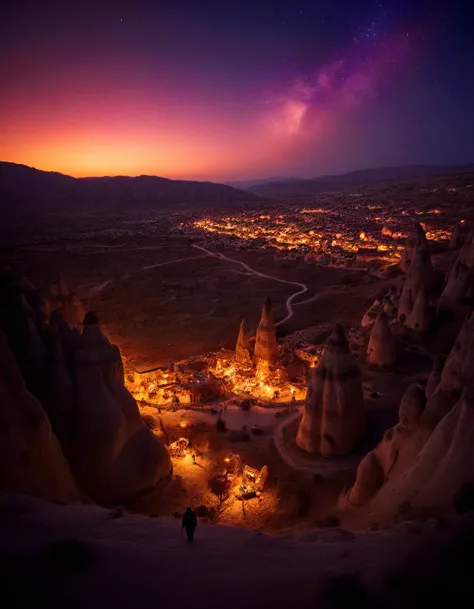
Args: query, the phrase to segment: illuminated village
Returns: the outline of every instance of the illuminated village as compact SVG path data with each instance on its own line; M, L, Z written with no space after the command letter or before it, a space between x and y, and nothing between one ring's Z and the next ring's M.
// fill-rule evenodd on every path
M196 235L200 232L208 238L212 237L217 245L236 249L260 248L273 249L276 257L287 257L302 256L307 263L334 266L366 266L367 262L378 265L392 264L398 261L403 250L405 240L414 222L420 220L429 241L437 242L450 241L450 229L442 219L444 211L437 208L416 211L409 204L396 209L389 209L383 205L371 203L357 203L354 196L332 195L322 199L314 206L285 206L285 209L271 208L263 214L254 210L228 216L205 218L180 225L185 234Z
M2 15L2 74L0 160L0 579L5 608L22 609L190 609L462 609L474 599L474 117L474 0L364 0L268 2L124 0L117 2L9 2Z
M154 265L147 260L161 237L167 244L171 234L179 249L173 255L182 266L197 258L205 278L209 261L217 260L223 276L242 283L241 265L256 285L265 281L270 290L277 281L286 287L276 304L269 298L245 308L248 319L226 323L225 331L235 348L214 348L150 368L137 367L109 322L103 325L99 315L85 309L85 303L61 276L47 285L42 298L26 279L20 284L28 304L48 341L56 384L85 406L84 417L90 400L81 388L82 379L90 379L95 366L105 366L104 395L110 393L110 410L125 408L128 395L138 405L124 457L115 457L118 469L123 459L131 459L133 475L123 486L119 471L113 474L116 487L105 484L111 471L95 467L104 457L100 439L90 458L75 452L82 442L90 442L87 420L81 428L82 439L68 450L84 489L102 503L124 502L131 511L147 514L181 513L189 504L204 518L221 523L278 532L282 527L303 526L328 518L362 518L356 507L366 505L393 444L384 434L388 425L380 419L379 405L394 389L384 390L392 372L396 376L411 344L424 354L423 342L436 322L438 307L449 309L460 305L469 282L461 270L470 264L470 223L462 219L455 224L445 206L428 201L415 207L400 203L386 209L373 201L361 203L356 195L290 205L274 203L228 215L223 210L199 217L187 212L177 212L168 223L143 222L143 267L154 278L157 268L175 263L165 255ZM349 322L315 325L315 329L299 324L303 304L307 307L306 319L311 320L312 302L324 286L325 274L318 285L309 287L312 275L291 276L300 261L300 273L310 272L309 267L333 267L337 290L331 298L352 299L355 287L363 289L357 316ZM69 435L55 405L48 405L59 437L67 443ZM421 354L412 365L425 374L427 357ZM265 253L260 271L255 271L254 249ZM307 476L323 480L322 491L308 486ZM450 273L449 263L459 252L459 274ZM102 307L108 303L105 276L96 290L104 292ZM291 261L279 274L273 268L280 258ZM186 333L176 326L174 335L186 343ZM153 350L160 352L163 340L158 334ZM312 502L312 495L322 492L326 500ZM122 288L118 277L112 304ZM312 504L301 520L299 515L308 501ZM231 301L228 308L232 315L239 303ZM446 287L438 278L447 272ZM324 323L327 311L322 308L320 317ZM104 429L117 422L104 420ZM76 380L68 390L70 375ZM143 447L135 439L139 433Z

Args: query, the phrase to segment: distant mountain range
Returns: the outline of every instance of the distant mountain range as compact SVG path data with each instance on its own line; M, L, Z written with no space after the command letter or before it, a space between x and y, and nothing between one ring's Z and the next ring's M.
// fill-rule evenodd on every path
M23 165L0 161L0 186L1 206L3 215L16 212L37 213L45 212L94 210L94 211L162 209L184 207L201 207L209 205L258 201L259 197L252 193L234 188L228 185L205 182L174 180L153 176L125 177L75 178L55 172L47 172Z
M373 168L353 171L345 174L320 176L312 179L296 178L285 178L256 180L247 187L249 191L262 197L268 197L275 198L293 196L310 196L328 190L336 190L344 188L361 186L379 182L414 179L450 173L474 173L474 163L456 166L435 166L423 165L396 167L389 167ZM241 182L241 188L245 188L245 182Z

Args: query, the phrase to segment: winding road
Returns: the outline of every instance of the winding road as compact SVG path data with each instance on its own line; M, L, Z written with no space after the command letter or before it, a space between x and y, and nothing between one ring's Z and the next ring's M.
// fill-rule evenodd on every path
M285 304L287 311L287 315L275 324L275 326L280 326L290 319L294 315L293 306L293 300L298 296L308 291L308 287L302 283L290 281L271 276L253 269L245 263L239 260L228 257L221 253L211 251L199 244L192 244L192 247L200 250L212 257L233 263L238 264L244 268L250 275L271 280L290 285L294 285L301 288L287 298Z
M201 255L196 256L188 257L164 262L146 266L142 267L135 272L138 273L144 271L185 261L199 259L207 256ZM102 283L95 286L89 288L88 297L88 308L90 308L91 299L96 296L102 291L109 285L118 279L108 279ZM123 280L128 278L130 275L130 273L124 275L119 278ZM138 249L148 249L146 248L135 248Z
M205 253L202 255L188 257L145 266L135 271L138 273L142 271L148 270L182 262L192 260L209 256L235 264L239 265L250 275L270 280L289 285L297 286L299 289L287 298L285 304L287 311L287 315L282 319L278 321L275 325L277 327L283 324L293 317L294 313L293 306L300 303L293 304L294 298L307 292L308 288L306 284L286 280L257 271L242 261L228 257L221 253L211 251L199 244L192 244L192 247ZM95 297L117 279L109 279L99 284L90 288L88 294L88 307L90 308L91 299ZM131 273L122 276L120 279L127 279Z

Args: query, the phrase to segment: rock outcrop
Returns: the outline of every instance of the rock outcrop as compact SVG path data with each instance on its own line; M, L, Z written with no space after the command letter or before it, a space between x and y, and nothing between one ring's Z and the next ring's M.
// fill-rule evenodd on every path
M399 297L396 288L394 286L382 297L377 298L364 315L361 322L361 326L365 328L373 325L376 321L380 311L384 311L387 315L389 319L396 317L399 301Z
M403 253L399 265L402 271L408 272L417 251L421 249L428 251L428 244L425 233L422 227L419 223L416 223L411 233L408 235Z
M6 337L1 340L0 377L1 402L0 407L1 458L0 481L3 488L65 500L87 496L99 503L110 505L132 500L142 493L151 490L171 472L171 465L167 451L156 436L143 424L137 404L124 385L124 372L119 350L102 334L97 315L88 313L80 324L73 328L64 319L65 306L72 303L78 323L78 315L82 307L65 285L58 282L53 290L62 310L52 310L48 325L40 329L41 320L27 302L33 291L24 281L21 285L12 276L0 277L0 327L4 328Z
M74 472L82 488L101 504L108 505L122 502L154 489L158 483L171 473L171 464L167 451L158 439L143 423L136 403L123 384L123 370L118 349L111 344L102 332L96 316L89 314L85 317L83 333L80 337L75 355L74 369L75 402L71 461Z
M424 286L421 286L416 297L413 307L406 320L406 325L410 328L421 334L424 333L428 330L430 322L429 311L429 300Z
M424 390L420 385L413 383L406 391L402 398L399 409L399 424L402 429L409 432L415 432L419 427L421 418L426 406L426 396Z
M460 252L450 272L445 286L438 303L438 314L447 311L455 311L462 303L467 294L474 286L474 232L471 232Z
M453 228L450 240L449 247L452 250L460 249L464 244L469 233L469 229L465 222L458 222Z
M398 314L398 319L403 323L407 322L412 312L418 297L419 292L423 289L427 294L431 291L433 284L433 271L429 254L428 249L418 249L415 253L405 281L400 299Z
M328 340L318 366L314 371L308 387L303 416L296 439L297 444L304 450L311 453L318 453L326 457L344 455L350 452L361 438L364 432L366 415L361 380L360 370L350 350L343 328L337 324Z
M397 346L390 327L387 315L383 310L379 314L377 320L372 329L369 340L367 351L367 360L370 364L381 367L390 366L397 360Z
M40 402L27 389L4 334L0 330L0 489L63 501L80 501L81 496L77 489L67 461L63 454L58 440L54 434L47 416Z
M254 355L256 361L263 360L271 363L277 362L279 358L278 344L276 338L276 332L272 312L272 305L271 300L267 298L263 307L261 319L257 328Z
M361 506L366 504L371 500L382 485L384 481L384 472L378 458L373 452L369 452L360 463L357 471L355 484L348 493L348 499L350 503L356 506Z
M379 445L372 451L383 469L384 482L378 489L373 481L377 478L375 474L371 477L370 472L375 468L373 459L369 458L361 462L355 485L347 496L348 505L365 505L362 517L368 521L389 524L404 516L407 509L415 513L436 515L452 511L455 495L466 485L474 483L474 393L472 375L474 367L474 315L466 321L444 365L442 358L436 361L428 383L426 397L420 385L412 385L403 396L400 406L398 425L386 431Z
M472 465L474 461L474 397L469 389L466 389L458 402L439 423L432 433L412 454L408 465L398 471L396 476L391 477L382 488L371 506L372 513L381 517L396 517L399 510L408 505L412 511L422 510L423 514L440 514L452 511L455 496L465 485L474 483L474 469ZM416 442L412 442L412 447L416 447Z
M470 380L474 363L474 315L470 315L462 327L442 370L439 382L428 401L426 410L423 416L423 423L426 428L433 429L458 401L463 389Z
M239 330L239 333L236 346L235 355L238 362L245 364L249 363L251 361L250 354L250 345L249 338L244 318L242 318Z

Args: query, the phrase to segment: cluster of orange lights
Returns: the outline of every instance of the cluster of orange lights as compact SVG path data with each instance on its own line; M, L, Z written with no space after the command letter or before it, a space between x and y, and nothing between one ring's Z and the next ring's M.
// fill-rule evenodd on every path
M381 229L356 230L350 226L350 219L346 221L340 220L345 216L324 208L304 208L283 215L257 214L253 212L244 212L238 215L213 218L204 218L193 223L193 228L222 237L237 238L249 244L256 241L260 247L270 246L280 250L294 250L302 247L313 254L329 253L334 254L340 251L355 255L361 248L381 253L380 259L396 262L399 258L404 247L403 241L408 235L408 230L400 230L394 227L400 222L396 218L384 213L372 217L354 216L355 227L363 221L369 227L375 223L382 224ZM437 241L449 240L451 234L447 229L437 228L424 224L428 240ZM434 208L429 210L414 213L426 215L437 215L441 213L440 209ZM372 205L365 209L380 212L381 207ZM402 210L399 215L406 216L407 212ZM345 228L336 232L335 228Z

